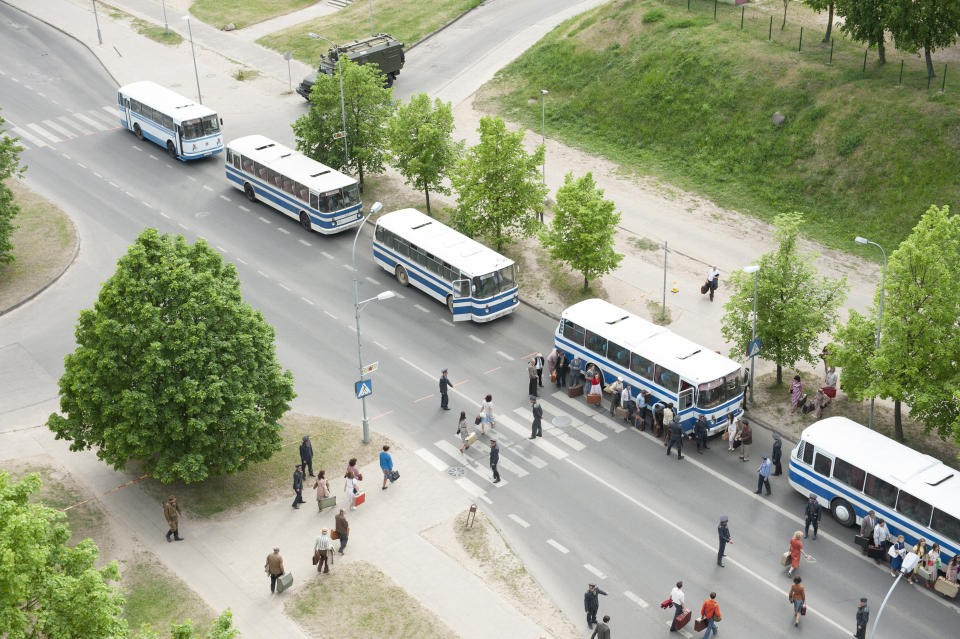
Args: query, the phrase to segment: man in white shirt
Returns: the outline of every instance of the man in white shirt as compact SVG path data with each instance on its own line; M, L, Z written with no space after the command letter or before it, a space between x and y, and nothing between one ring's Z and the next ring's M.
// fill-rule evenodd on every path
M675 626L678 617L683 613L685 597L682 589L683 585L683 581L678 581L675 586L671 591L670 595L671 603L675 609L675 613L673 623L671 624L670 631L672 632L677 630Z
M319 554L317 565L317 572L329 573L329 567L328 560L332 547L332 541L328 534L328 528L323 528L320 536L315 539L315 554Z
M621 407L628 410L630 409L630 404L633 400L630 384L625 382L624 385L622 392L621 390L620 405Z
M878 519L877 525L874 528L873 533L874 545L883 547L885 551L890 543L889 539L890 535L884 519Z
M714 294L718 287L719 283L719 275L720 273L716 266L712 266L708 272L709 294L710 299L712 302L714 298Z

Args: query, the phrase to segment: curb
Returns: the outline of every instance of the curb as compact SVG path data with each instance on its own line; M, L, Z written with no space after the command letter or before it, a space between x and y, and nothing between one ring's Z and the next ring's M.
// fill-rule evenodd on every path
M411 50L445 30L484 4L485 0L479 3L428 34L413 44L405 50L405 52Z

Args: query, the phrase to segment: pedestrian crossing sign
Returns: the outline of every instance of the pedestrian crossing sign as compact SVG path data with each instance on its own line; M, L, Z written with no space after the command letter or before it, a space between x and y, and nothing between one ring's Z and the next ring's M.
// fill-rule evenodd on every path
M368 379L364 379L359 381L355 382L355 390L356 398L359 399L366 397L372 394L372 380Z

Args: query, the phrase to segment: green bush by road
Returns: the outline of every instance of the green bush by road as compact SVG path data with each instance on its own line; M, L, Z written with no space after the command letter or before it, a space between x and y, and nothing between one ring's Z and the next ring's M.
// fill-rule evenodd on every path
M819 48L819 36L809 36L809 50L798 54L796 42L767 42L767 18L740 32L740 11L715 23L703 4L688 14L685 3L653 0L617 0L565 22L499 74L485 91L495 108L537 130L540 126L539 88L548 88L546 116L550 135L714 199L717 203L769 220L778 213L795 209L806 213L805 232L828 245L854 251L853 236L863 235L891 249L907 235L929 203L956 205L960 191L960 100L957 93L895 87L899 54L883 69L870 64L861 73L862 47L838 40L833 67L825 64L828 49ZM781 127L774 126L770 118L777 110L787 118ZM908 59L906 67L911 74L922 62Z

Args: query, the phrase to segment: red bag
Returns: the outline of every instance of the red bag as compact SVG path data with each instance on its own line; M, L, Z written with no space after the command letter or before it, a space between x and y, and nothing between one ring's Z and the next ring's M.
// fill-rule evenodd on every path
M691 619L692 615L692 611L688 609L684 609L680 615L675 618L674 626L673 626L675 630L679 630L683 628Z
M356 494L355 498L354 503L355 506L359 506L365 503L365 492L361 492L357 494Z
M801 616L805 616L807 608L805 602L801 607Z
M830 398L835 398L836 396L836 388L834 387L823 387L822 389L825 395Z
M666 609L672 605L672 599L668 598L661 603L660 606L662 609Z

